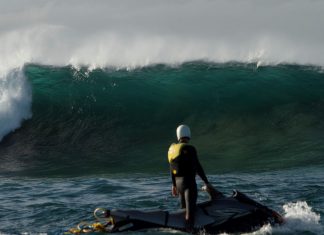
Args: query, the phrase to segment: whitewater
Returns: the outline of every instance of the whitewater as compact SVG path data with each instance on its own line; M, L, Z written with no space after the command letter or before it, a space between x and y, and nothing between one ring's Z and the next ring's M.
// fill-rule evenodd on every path
M177 200L170 197L170 184L166 154L169 144L175 141L175 127L183 122L191 126L193 134L193 144L197 147L200 160L211 182L226 195L230 195L232 189L237 189L281 213L288 221L283 227L265 226L253 234L324 234L323 215L324 171L324 30L324 2L319 0L271 1L245 0L188 1L114 0L104 1L72 0L68 1L52 0L0 1L0 201L0 234L61 234L81 220L92 220L92 212L96 207L176 210L179 206ZM174 234L173 230L149 231L155 234ZM199 201L207 199L203 192L199 192Z

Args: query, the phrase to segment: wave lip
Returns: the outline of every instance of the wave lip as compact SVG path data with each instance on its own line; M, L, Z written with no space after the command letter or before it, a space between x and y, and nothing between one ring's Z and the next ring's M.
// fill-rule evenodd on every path
M32 97L31 94L31 88L24 76L23 71L19 69L15 69L10 71L7 75L0 77L0 142L5 135L16 129L20 127L22 120L28 119L32 117L31 110Z

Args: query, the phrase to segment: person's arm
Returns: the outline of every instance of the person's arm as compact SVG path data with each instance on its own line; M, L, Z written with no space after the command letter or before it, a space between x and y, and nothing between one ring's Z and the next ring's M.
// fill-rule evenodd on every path
M211 198L214 199L218 198L223 196L223 194L214 188L209 182L201 165L198 159L197 153L195 148L192 149L194 149L194 153L193 155L195 159L196 169L196 171L197 173L204 182L205 183L207 192L209 193Z
M178 195L176 187L175 175L172 173L172 170L170 166L170 173L172 181L172 188L171 190L172 196L176 196Z
M172 184L175 188L176 186L176 184L175 177L172 171L171 166L170 168L170 173L172 181Z
M197 166L196 170L197 168L197 173L202 180L203 180L206 185L210 183L209 182L201 165L197 157Z
M193 151L192 155L194 158L195 165L196 167L196 171L199 176L207 186L209 183L209 182L203 169L198 159L197 152L195 148L193 147L192 146L192 151Z

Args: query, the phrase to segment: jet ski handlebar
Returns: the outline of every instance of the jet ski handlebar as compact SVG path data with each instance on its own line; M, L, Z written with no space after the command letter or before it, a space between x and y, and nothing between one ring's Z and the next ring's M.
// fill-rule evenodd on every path
M223 198L224 197L223 193L222 193L216 189L210 184L206 185L204 185L201 189L209 194L210 198L211 201L216 200L220 198Z

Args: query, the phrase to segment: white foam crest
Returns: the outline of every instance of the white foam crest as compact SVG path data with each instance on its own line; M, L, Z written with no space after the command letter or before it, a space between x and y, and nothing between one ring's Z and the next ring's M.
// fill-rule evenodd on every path
M20 127L22 120L27 119L31 117L31 91L30 87L25 78L22 71L18 69L10 71L6 76L0 77L0 142L5 135L19 127Z
M286 222L284 226L282 227L287 231L308 231L317 232L322 230L323 229L321 224L320 223L320 215L313 211L311 207L304 201L298 201L294 203L288 203L283 206L284 211L284 215Z

